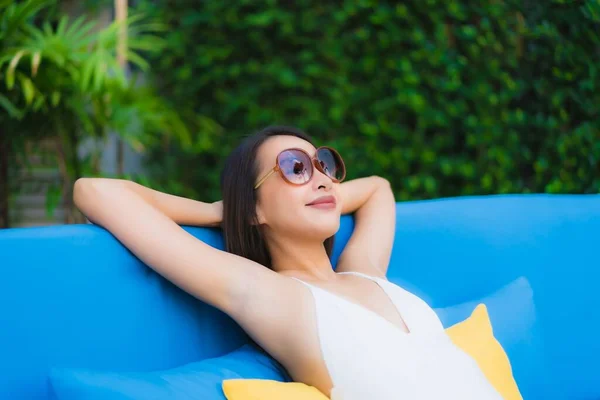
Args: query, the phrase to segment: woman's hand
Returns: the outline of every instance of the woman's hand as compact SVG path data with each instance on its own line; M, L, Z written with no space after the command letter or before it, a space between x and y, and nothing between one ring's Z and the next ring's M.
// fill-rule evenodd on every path
M213 212L216 217L217 217L219 227L222 222L223 218L223 202L224 201L220 200L211 204L214 208Z

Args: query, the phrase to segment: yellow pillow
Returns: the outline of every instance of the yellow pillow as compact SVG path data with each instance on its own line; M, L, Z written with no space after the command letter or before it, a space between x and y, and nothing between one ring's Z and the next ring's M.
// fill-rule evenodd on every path
M474 359L489 381L505 400L523 400L512 374L512 369L508 358L500 344L493 335L492 327L485 304L479 304L467 319L446 329L447 334L455 344ZM314 387L294 382L285 383L271 380L249 379L233 379L223 381L223 390L228 400L276 400L280 399L293 400L329 400L326 396Z
M228 400L315 400L330 400L324 394L314 387L302 383L292 382L285 383L271 380L249 379L231 379L224 381L222 386L225 395Z
M507 355L501 345L493 335L493 331L487 310L487 307L483 304L479 304L467 319L446 329L447 333L453 342L457 346L473 358L476 362L489 381L505 400L523 400L512 373L512 369Z

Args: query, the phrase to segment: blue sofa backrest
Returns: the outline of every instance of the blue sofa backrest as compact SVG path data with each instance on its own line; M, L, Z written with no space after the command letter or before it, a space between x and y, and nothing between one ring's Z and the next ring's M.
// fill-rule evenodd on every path
M229 352L248 340L242 330L227 316L184 293L146 267L104 229L90 225L0 230L0 399L48 399L47 372L52 366L85 367L120 371L164 369ZM591 399L600 398L600 346L597 338L600 327L600 298L596 290L600 276L598 249L600 229L600 195L537 195L517 196L513 195L447 199L432 201L398 203L397 208L397 229L388 278L419 294L434 307L443 307L483 297L521 276L526 277L533 290L538 330L532 340L544 344L547 370L516 374L517 381L526 394L543 387L550 398ZM344 215L336 240L333 261L337 260L353 229L353 218ZM223 244L218 230L186 227L196 237L221 249Z

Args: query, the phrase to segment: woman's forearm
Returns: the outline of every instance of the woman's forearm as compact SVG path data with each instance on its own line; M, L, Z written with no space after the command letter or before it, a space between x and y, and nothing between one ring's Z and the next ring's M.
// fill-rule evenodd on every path
M104 185L120 185L134 192L148 203L164 214L175 222L180 225L207 226L219 226L222 220L222 209L221 202L211 203L206 203L161 192L144 186L132 181L118 179L96 178L82 178L82 180L90 180L90 183L96 183L100 182Z
M134 182L130 181L126 181L128 186L155 207L166 215L178 224L182 225L205 226L219 226L222 220L222 209L219 202L213 203L207 203L154 190Z
M384 178L377 176L371 176L343 182L340 186L340 190L342 199L342 214L347 214L356 212L360 208L369 200L376 191L381 190L391 191L389 182Z

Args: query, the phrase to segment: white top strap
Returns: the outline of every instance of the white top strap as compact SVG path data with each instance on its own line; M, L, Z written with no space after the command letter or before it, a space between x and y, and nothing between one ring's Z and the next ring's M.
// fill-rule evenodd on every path
M373 281L377 281L381 278L365 274L365 273L354 271L348 271L344 272L337 272L337 274L348 275L353 275L365 278Z
M308 287L309 289L313 289L314 287L314 285L312 285L300 279L295 277L290 277L293 279Z

